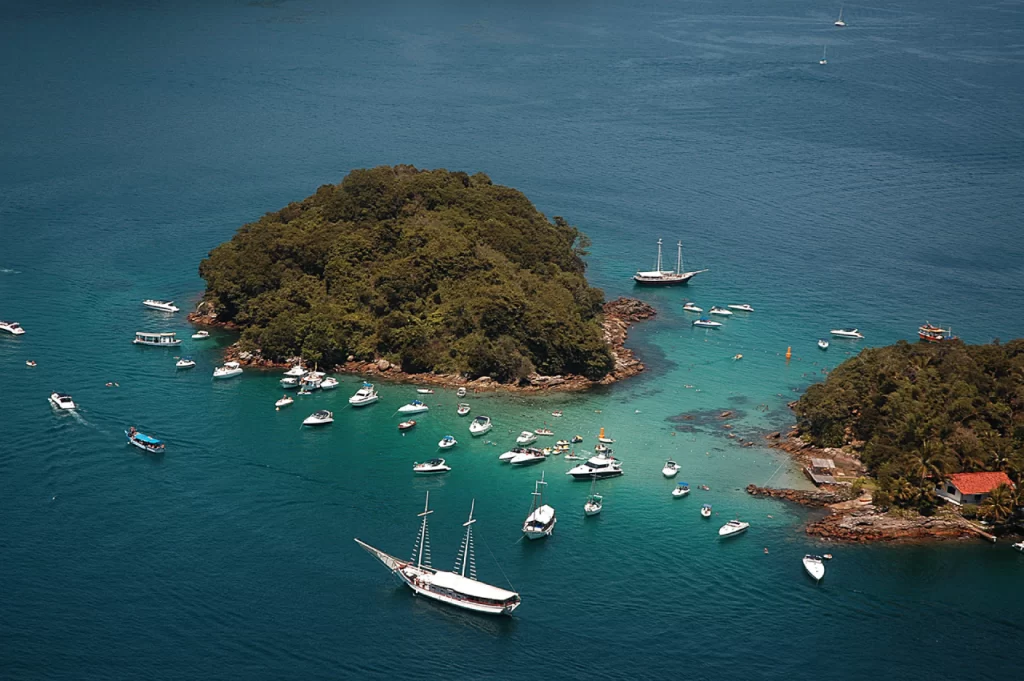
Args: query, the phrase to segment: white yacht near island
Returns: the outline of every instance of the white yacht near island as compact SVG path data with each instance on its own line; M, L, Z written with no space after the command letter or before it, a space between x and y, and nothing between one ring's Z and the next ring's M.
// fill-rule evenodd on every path
M354 407L363 407L374 403L379 400L379 396L375 389L374 385L365 381L357 392L349 398L349 404Z
M14 335L21 335L25 333L25 329L17 322L13 321L0 321L0 330L1 330Z
M624 474L621 467L621 462L617 459L604 453L600 453L592 457L585 462L570 469L566 474L571 476L577 480L587 480L592 478L596 478L600 479L620 476Z
M723 538L737 535L746 531L749 527L749 523L734 519L729 521L719 529L719 536Z
M662 250L662 238L657 241L658 249L655 267L654 271L637 271L633 278L636 284L650 286L660 286L684 284L698 274L708 271L707 269L692 271L683 271L681 252L681 240L677 245L677 264L674 271L667 271L663 269Z
M181 340L176 338L176 333L172 332L158 332L154 333L146 332L136 332L135 338L132 342L138 345L142 345L164 347L175 347L181 344Z
M535 482L535 490L532 494L532 500L531 511L524 522L522 530L524 535L531 540L542 538L551 535L557 521L555 510L552 506L543 503L543 494L540 488L547 485L542 472L542 479Z
M863 339L864 337L857 328L844 328L840 329L833 329L829 332L836 337L858 339Z
M142 301L143 305L148 308L164 312L175 313L179 311L178 307L174 305L173 301L164 301L152 299L147 299Z
M409 403L398 408L397 412L403 414L413 414L425 412L429 410L429 406L417 399Z
M230 361L219 367L215 368L213 375L213 379L228 379L242 374L243 370L238 362Z

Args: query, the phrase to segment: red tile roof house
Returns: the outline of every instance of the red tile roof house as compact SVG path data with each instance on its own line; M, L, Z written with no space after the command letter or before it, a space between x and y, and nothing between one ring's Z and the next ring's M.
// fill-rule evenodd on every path
M960 473L951 475L935 490L938 496L950 502L958 505L969 504L979 504L987 497L994 488L1004 484L1012 489L1014 484L1004 472L980 472L978 473Z

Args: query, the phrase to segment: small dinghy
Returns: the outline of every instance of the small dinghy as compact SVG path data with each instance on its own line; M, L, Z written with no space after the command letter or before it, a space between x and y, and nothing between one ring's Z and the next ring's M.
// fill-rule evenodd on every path
M662 473L665 478L671 478L675 477L678 473L680 469L679 464L672 460L668 460L662 470Z
M194 340L202 340L206 339L210 337L210 333L205 330L200 330L190 336Z
M37 363L35 361L31 360L26 360L25 364L26 364L27 367L36 367Z
M196 367L196 362L190 357L182 357L177 361L175 365L177 369L187 369Z
M687 312L699 313L703 313L703 309L691 302L689 302L683 305L683 310Z
M438 443L438 447L441 449L450 449L458 444L456 439L451 435L445 435Z
M464 416L470 413L471 409L470 405L465 403L459 403L457 409L457 416Z
M398 413L407 414L412 414L425 412L429 410L429 407L421 401L417 399L401 407L397 411Z
M687 482L679 482L675 488L672 492L672 496L678 499L687 496L690 492L690 488Z
M407 420L409 421L404 421L398 424L398 430L403 431L408 430L416 426L417 422L414 420Z
M516 444L523 446L531 444L537 440L537 435L529 431L522 431L516 439Z
M825 339L819 339L817 342L818 347L822 350L827 350L829 347L829 341Z
M733 313L728 309L717 306L712 306L709 311L709 314L713 315L726 316L731 316Z
M434 458L422 463L414 463L413 470L415 474L440 474L449 472L451 467L447 466L443 458Z
M434 394L434 390L427 388L419 388L415 391L419 394L431 395Z
M457 391L457 397L462 398L466 396L467 392L466 388L464 387L460 387Z
M586 460L586 457L581 456L577 455L574 451L569 451L571 452L566 453L564 457L565 460Z
M553 430L546 428L539 428L534 431L535 435L544 436L553 436Z
M700 510L700 513L703 518L710 518L712 514L712 508L711 504L703 504Z
M748 304L732 304L727 306L729 309L734 310L746 312L753 312L754 308Z
M803 557L802 562L807 573L818 582L825 576L825 567L821 556L807 554Z
M559 410L558 410L551 412L551 416L559 418L563 416L563 412Z
M579 435L576 435L571 438L570 442L574 444L581 443L584 441L583 437Z
M737 520L730 520L719 529L719 536L724 538L734 536L745 532L749 527L749 523L744 522Z
M483 435L492 429L493 425L489 417L485 416L477 416L469 426L469 431L473 437Z
M332 377L327 377L322 380L320 387L324 391L335 389L339 386L339 381Z
M278 410L282 408L290 405L294 403L294 399L286 395L281 398L275 402L275 406Z
M705 328L718 328L723 325L719 322L713 321L709 319L705 318L700 319L696 320L692 323L693 326Z
M312 414L303 421L303 425L310 426L318 426L333 423L333 413L326 410L319 410Z

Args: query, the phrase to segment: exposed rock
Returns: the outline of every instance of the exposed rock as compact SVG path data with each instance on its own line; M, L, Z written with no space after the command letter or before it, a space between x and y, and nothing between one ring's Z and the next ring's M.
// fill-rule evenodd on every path
M761 487L751 484L746 487L747 493L756 496L763 496L781 499L806 506L819 507L825 507L831 504L848 501L852 498L848 487L825 488L813 490L803 490Z
M391 363L387 360L381 359L377 361L377 367L379 371L388 371L391 367Z
M836 512L808 526L805 531L810 535L829 540L865 542L876 541L915 541L937 539L951 539L977 536L977 530L965 519L953 515L945 516L901 518L881 513L872 507L845 513Z

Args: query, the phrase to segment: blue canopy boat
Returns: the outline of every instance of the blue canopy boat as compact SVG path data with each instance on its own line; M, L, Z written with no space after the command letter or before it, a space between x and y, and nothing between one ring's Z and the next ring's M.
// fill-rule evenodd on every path
M163 453L165 449L165 444L160 440L138 432L134 427L130 427L124 431L129 443L145 451L152 453Z

